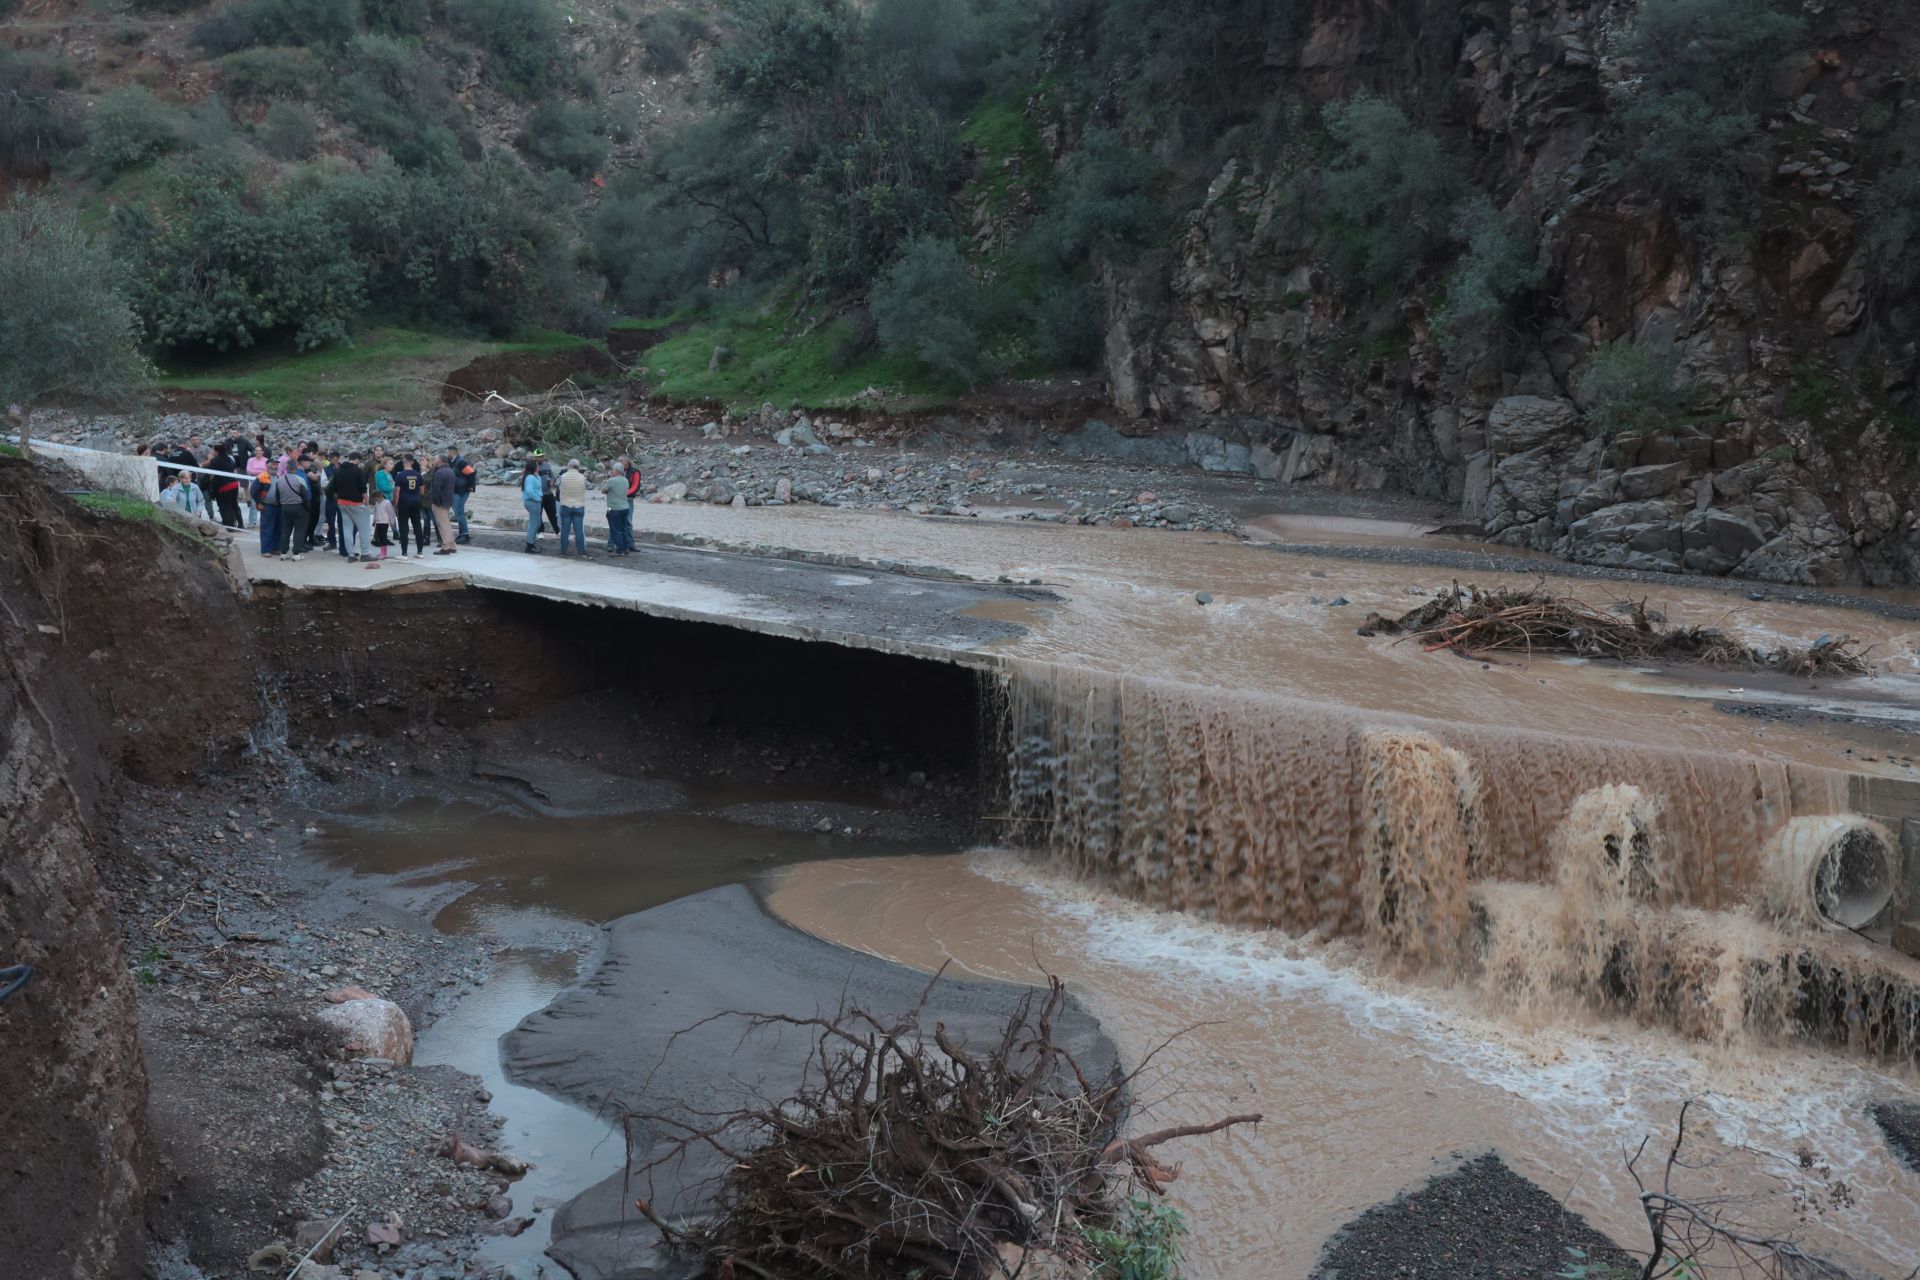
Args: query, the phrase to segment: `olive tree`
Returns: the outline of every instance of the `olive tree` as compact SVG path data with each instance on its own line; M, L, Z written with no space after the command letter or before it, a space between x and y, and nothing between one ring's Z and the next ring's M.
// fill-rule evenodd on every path
M104 248L90 240L69 212L40 197L29 196L0 212L0 297L8 300L0 310L0 405L17 424L23 449L27 449L26 414L38 403L53 399L112 405L130 403L143 393L151 373L138 351L139 323L120 293L121 275Z

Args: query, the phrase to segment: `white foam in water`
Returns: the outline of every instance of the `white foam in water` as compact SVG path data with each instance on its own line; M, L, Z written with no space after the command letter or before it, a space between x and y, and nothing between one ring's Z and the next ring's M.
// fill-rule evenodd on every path
M1830 1220L1854 1241L1884 1258L1920 1260L1920 1244L1877 1223L1914 1220L1913 1175L1896 1164L1868 1112L1872 1101L1911 1095L1911 1084L1862 1061L1785 1048L1718 1050L1636 1026L1520 1028L1473 1007L1466 989L1412 987L1358 969L1359 953L1281 933L1214 924L1114 897L1013 855L982 852L972 860L977 873L1035 896L1049 916L1077 925L1092 958L1149 976L1142 981L1212 987L1273 1001L1314 1002L1336 1011L1359 1032L1411 1041L1414 1052L1533 1109L1532 1123L1521 1126L1574 1153L1603 1153L1616 1196L1633 1194L1616 1153L1652 1134L1654 1147L1665 1143L1681 1100L1696 1097L1720 1143L1791 1159L1804 1147L1831 1166L1833 1180L1847 1183L1853 1199Z

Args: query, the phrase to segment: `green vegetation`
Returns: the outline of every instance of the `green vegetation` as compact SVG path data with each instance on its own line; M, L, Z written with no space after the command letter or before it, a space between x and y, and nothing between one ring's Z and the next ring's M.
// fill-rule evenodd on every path
M42 400L85 401L114 405L135 401L143 392L150 372L137 352L139 330L134 315L120 295L121 275L106 247L89 239L71 215L39 197L27 196L0 213L0 347L0 407L16 404L30 407Z
M216 362L183 363L163 373L158 384L172 389L219 392L245 397L265 413L293 417L364 417L424 411L440 403L441 383L447 373L481 356L519 352L559 352L583 345L583 338L538 330L515 341L498 342L453 337L397 328L373 328L354 333L352 342L300 354L272 347Z
M970 388L978 382L982 371L981 328L987 302L961 254L952 244L926 236L913 240L874 286L871 306L880 342L890 353L911 355L932 372L966 383Z
M474 43L491 61L494 80L507 92L529 99L556 87L565 55L562 20L547 0L450 0L446 18L455 32Z
M275 99L303 98L310 95L320 72L315 60L307 50L296 48L253 48L229 54L219 60L220 81L226 94L240 101L265 101Z
M1621 132L1612 173L1674 202L1685 215L1713 235L1730 235L1740 214L1745 183L1738 164L1743 153L1758 143L1760 106L1770 72L1783 56L1805 44L1805 21L1765 0L1641 0L1620 48L1638 74L1624 90L1616 112Z
M1452 235L1467 246L1447 281L1445 298L1438 315L1442 342L1454 341L1468 331L1504 319L1515 297L1540 285L1545 270L1537 260L1537 231L1533 226L1500 212L1487 196L1476 194L1461 203L1453 221Z
M0 45L0 169L28 172L51 165L86 142L87 130L78 102L69 91L77 85L77 77L69 64L57 59Z
M103 491L94 491L74 495L76 503L97 513L128 520L158 522L162 519L161 509L154 503L142 497Z
M847 316L808 328L791 324L780 316L752 314L710 320L651 348L644 358L650 390L677 400L718 403L731 408L754 408L767 401L782 407L836 408L872 401L863 395L870 387L882 397L879 403L890 409L926 408L949 400L963 389L960 382L933 378L913 358L877 353L862 344L857 321ZM710 371L714 348L726 347L732 355Z
M590 177L606 161L607 147L603 123L597 110L561 99L545 101L529 115L517 143L530 157L580 178Z
M1624 338L1595 347L1583 364L1573 384L1591 434L1605 439L1620 434L1647 434L1669 429L1677 421L1683 406L1685 392L1678 379L1672 360Z
M1432 251L1446 240L1452 224L1452 208L1466 186L1458 166L1432 133L1415 127L1398 107L1379 98L1359 97L1328 106L1322 114L1336 154L1319 180L1327 219L1321 245L1357 281L1373 292L1404 287Z
M1127 1220L1122 1230L1084 1228L1085 1238L1096 1259L1091 1275L1097 1280L1178 1280L1183 1242L1189 1233L1181 1211L1163 1203L1138 1197L1129 1202Z
M634 24L644 47L641 64L649 71L658 75L678 74L688 68L694 46L711 38L711 28L703 17L688 8L651 9L640 15Z
M180 145L183 136L177 114L141 86L129 86L107 95L93 111L87 151L89 167L103 180L148 162Z
M1014 186L1019 183L1035 194L1043 193L1050 175L1051 163L1037 128L1026 110L1026 93L996 97L977 107L960 132L959 141L974 153L979 193L985 197L987 213L997 217L1008 211Z

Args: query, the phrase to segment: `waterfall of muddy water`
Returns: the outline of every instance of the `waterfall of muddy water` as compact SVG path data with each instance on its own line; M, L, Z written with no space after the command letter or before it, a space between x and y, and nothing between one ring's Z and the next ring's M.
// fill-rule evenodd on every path
M1008 770L1007 814L1016 838L1045 846L1053 858L1153 904L1178 907L1221 920L1348 935L1384 931L1383 944L1423 959L1458 945L1433 935L1463 926L1466 882L1485 879L1549 881L1553 837L1584 792L1611 784L1634 787L1661 814L1673 900L1712 909L1745 901L1758 883L1760 849L1792 816L1840 812L1848 800L1844 773L1755 756L1673 750L1582 737L1576 723L1555 732L1433 722L1375 711L1040 664L1011 664L1002 689Z
M1489 1149L1622 1244L1641 1245L1647 1231L1623 1157L1647 1133L1660 1145L1683 1099L1701 1098L1692 1162L1676 1184L1698 1197L1731 1196L1730 1211L1748 1224L1797 1234L1808 1247L1873 1275L1904 1276L1920 1259L1920 1180L1891 1154L1866 1111L1872 1102L1908 1094L1912 1076L1868 1059L1835 1055L1809 1046L1745 1042L1730 1048L1620 1021L1576 1020L1577 1007L1534 1028L1492 1011L1473 983L1442 987L1381 973L1364 948L1349 940L1301 941L1275 931L1221 925L1124 899L1060 867L1007 853L811 864L785 871L770 904L780 916L820 937L930 971L939 967L1024 982L1044 969L1062 976L1134 1063L1176 1031L1143 1095L1151 1110L1133 1121L1142 1130L1261 1109L1269 1119L1256 1129L1182 1143L1169 1153L1185 1165L1171 1196L1193 1224L1191 1280L1307 1277L1330 1234L1364 1210L1451 1165L1457 1154ZM1570 807L1633 843L1649 812L1646 800L1622 789ZM1588 887L1647 908L1632 867L1615 877L1608 859ZM1558 911L1552 886L1523 886ZM1643 842L1657 879L1657 836ZM1541 1258L1541 1274L1557 1270L1562 1259ZM1712 926L1722 939L1739 921Z

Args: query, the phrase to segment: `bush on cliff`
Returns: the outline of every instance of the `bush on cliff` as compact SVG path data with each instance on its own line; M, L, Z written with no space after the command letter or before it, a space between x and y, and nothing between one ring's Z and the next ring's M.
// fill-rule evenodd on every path
M1590 433L1603 439L1620 434L1649 434L1672 428L1682 409L1685 394L1672 359L1624 338L1598 346L1589 354L1575 379L1574 388Z
M910 242L872 290L871 309L881 343L889 352L914 355L929 369L973 386L983 374L982 327L987 302L958 249L950 242L922 236Z
M1358 97L1326 107L1323 117L1336 154L1321 178L1323 205L1329 220L1321 245L1349 275L1372 292L1406 285L1430 253L1448 238L1454 204L1466 186L1458 166L1433 133L1415 127L1399 107L1380 98Z

